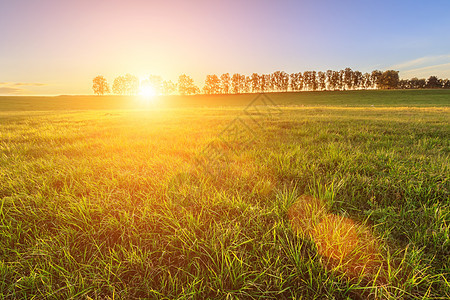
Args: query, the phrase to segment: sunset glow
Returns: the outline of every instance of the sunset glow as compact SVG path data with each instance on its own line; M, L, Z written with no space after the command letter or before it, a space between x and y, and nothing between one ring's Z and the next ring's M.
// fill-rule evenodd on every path
M139 96L140 96L147 99L151 99L155 97L157 95L153 87L149 85L143 85L142 87L141 85L139 92Z
M181 73L191 76L197 86L201 87L207 74L239 73L249 75L253 73L266 74L279 70L289 73L312 70L339 70L347 67L364 72L392 69L399 70L401 78L437 76L443 78L450 78L450 40L441 37L450 27L450 19L447 15L450 5L449 1L439 1L433 5L423 1L339 2L329 0L320 2L290 1L144 1L140 0L120 1L2 1L0 8L0 32L4 42L0 48L0 95L35 95L92 94L91 79L102 74L111 86L115 77L129 73L141 78L145 74L157 75L176 83ZM404 28L418 29L404 31Z

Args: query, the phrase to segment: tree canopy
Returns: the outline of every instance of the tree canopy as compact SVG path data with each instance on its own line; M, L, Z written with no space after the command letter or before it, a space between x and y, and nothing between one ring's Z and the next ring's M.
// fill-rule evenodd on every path
M312 71L296 72L289 74L283 71L276 71L270 74L263 74L253 73L249 75L225 73L219 76L215 74L207 74L202 90L197 86L192 78L185 74L180 75L177 82L167 81L156 75L151 75L140 82L136 76L129 74L115 78L112 87L112 93L120 95L138 95L140 85L150 85L157 95L169 95L175 93L183 95L190 95L202 93L207 94L230 94L272 92L322 91L326 90L335 91L370 89L410 89L433 88L450 88L450 79L440 79L436 76L431 76L427 79L412 78L399 80L399 71L393 70L365 72L355 71L350 68L346 68L342 70ZM95 94L102 95L110 91L107 81L103 76L96 76L93 81L93 89Z

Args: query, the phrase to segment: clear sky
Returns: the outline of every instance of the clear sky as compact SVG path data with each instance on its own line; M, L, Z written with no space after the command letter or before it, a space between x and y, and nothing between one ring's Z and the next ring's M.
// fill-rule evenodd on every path
M175 82L180 74L184 73L193 77L198 85L203 85L206 74L239 73L244 74L273 72L281 69L289 73L310 70L341 69L347 67L364 72L376 69L398 69L402 78L437 76L441 78L450 78L450 0L415 1L411 0L312 0L308 1L272 0L230 0L226 1L204 0L165 1L137 0L0 0L0 95L77 94L92 94L92 79L97 75L104 75L110 83L118 76L129 72L141 78L153 74Z

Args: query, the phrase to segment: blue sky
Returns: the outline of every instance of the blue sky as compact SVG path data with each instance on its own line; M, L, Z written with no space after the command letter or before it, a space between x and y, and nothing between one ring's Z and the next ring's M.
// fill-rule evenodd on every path
M398 69L402 78L437 76L450 79L450 1L352 1L348 0L334 1L267 1L233 1L196 0L186 1L111 1L16 0L0 2L0 95L63 94L91 94L92 78L102 73L111 83L116 76L131 73L143 78L151 73L175 81L182 72L191 76L202 86L206 74L239 73L268 73L283 69L287 73L310 70L341 69L347 67L364 72L376 69Z

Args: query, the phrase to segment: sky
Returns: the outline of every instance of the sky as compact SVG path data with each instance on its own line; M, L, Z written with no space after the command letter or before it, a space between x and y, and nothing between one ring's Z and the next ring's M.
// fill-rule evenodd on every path
M205 0L166 0L162 1L142 0L0 0L0 95L37 95L92 94L92 78L102 74L111 84L116 76L132 73L142 79L152 74L176 82L180 74L190 75L201 87L207 74L239 73L249 75L255 72L261 74L280 70L288 73L311 70L343 69L347 67L364 72L392 69L400 71L400 78L427 78L432 75L450 79L450 0L413 1L394 0L296 0L229 0L225 1Z

